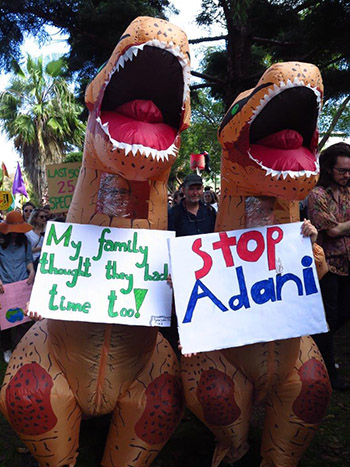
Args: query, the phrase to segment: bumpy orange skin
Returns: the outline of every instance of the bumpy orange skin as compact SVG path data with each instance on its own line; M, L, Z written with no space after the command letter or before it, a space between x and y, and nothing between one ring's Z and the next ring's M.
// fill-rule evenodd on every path
M224 460L230 463L240 460L248 450L248 430L254 402L265 402L265 419L261 452L262 458L261 466L295 467L314 435L325 414L330 399L331 389L326 369L320 353L311 337L304 337L250 345L199 354L182 360L182 375L187 405L214 434L216 439L216 447L211 466L216 467ZM302 190L304 198L315 182L315 177L294 179L290 178L276 180L265 175L258 165L253 165L246 155L237 149L236 142L259 103L264 89L255 93L249 101L219 133L219 140L223 148L222 158L221 193L219 212L217 218L216 231L232 230L246 227L245 196L273 196L278 198L275 208L275 218L282 223L299 220L298 197ZM273 66L264 74L256 87L266 82L278 83L297 76L322 91L322 82L317 68L312 65L296 63L281 63ZM206 375L214 374L221 375L212 385ZM251 90L240 95L232 105L246 95L251 95ZM207 382L207 395L202 380ZM215 409L220 413L214 417Z
M183 400L179 363L171 347L155 327L108 325L98 323L68 322L56 320L44 320L35 324L17 347L7 369L0 396L0 409L41 466L55 467L75 465L78 452L80 422L83 415L96 416L113 412L113 416L101 466L149 466L176 428L182 414ZM83 164L66 221L77 223L139 228L165 229L167 222L167 180L174 157L164 162L138 154L136 156L113 150L107 136L96 123L96 114L100 106L107 77L119 57L128 47L154 39L174 43L184 55L189 55L186 35L177 27L161 19L141 17L133 21L123 35L106 66L89 85L86 94L86 102L90 113L85 140ZM118 175L130 181L143 181L150 186L147 218L137 219L118 218L97 212L96 207L102 172ZM144 428L152 424L152 406L158 406L157 401L167 405L161 413L161 428L148 431ZM189 125L190 107L188 94L183 110L180 132ZM11 412L13 404L28 407L36 417L24 412L17 417ZM45 391L38 385L26 383L35 380L36 375L42 379ZM38 423L37 414L45 411L44 423ZM181 141L178 134L177 145Z

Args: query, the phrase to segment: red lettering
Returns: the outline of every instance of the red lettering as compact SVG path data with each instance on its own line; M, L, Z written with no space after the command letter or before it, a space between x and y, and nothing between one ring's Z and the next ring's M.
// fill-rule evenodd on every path
M202 258L203 262L203 267L195 272L195 276L197 280L202 278L206 276L209 272L212 266L213 262L213 261L210 255L204 251L199 250L202 246L202 239L200 238L195 240L192 246L192 250Z
M230 267L234 266L234 262L230 247L236 245L236 237L228 237L227 232L219 233L220 239L221 240L213 243L213 248L214 250L221 249L223 254L226 266L226 267Z
M59 186L58 192L59 194L64 193L65 193L64 186L65 188L65 183L64 181L60 181L56 184Z
M238 241L237 248L237 252L240 258L248 262L257 262L263 253L265 248L265 244L263 235L258 231L254 231L249 231L242 234ZM256 241L256 245L254 250L248 250L248 244L250 240Z
M267 248L268 262L268 266L269 270L274 270L276 267L275 249L275 245L280 242L283 238L283 230L276 226L271 227L267 228ZM275 240L273 237L273 235L276 231L278 235L277 236Z

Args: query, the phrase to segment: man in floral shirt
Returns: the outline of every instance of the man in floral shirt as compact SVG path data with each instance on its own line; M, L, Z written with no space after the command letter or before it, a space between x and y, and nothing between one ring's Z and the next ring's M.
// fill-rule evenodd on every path
M350 389L350 385L336 373L333 348L333 333L343 325L350 317L350 145L343 143L338 143L329 147L320 154L320 177L316 187L311 192L308 199L308 211L311 222L315 225L319 232L318 242L323 248L325 253L329 271L323 278L320 283L327 321L331 330L327 334L315 336L316 342L320 348L326 363L331 381L334 389Z

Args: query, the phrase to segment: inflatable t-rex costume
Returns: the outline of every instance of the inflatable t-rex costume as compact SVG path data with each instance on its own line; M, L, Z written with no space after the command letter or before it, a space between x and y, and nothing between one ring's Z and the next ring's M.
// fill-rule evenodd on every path
M1 410L41 466L75 466L81 417L100 415L114 412L102 462L104 466L134 466L149 465L172 434L181 418L183 401L178 362L169 344L158 332L158 328L49 320L35 324L20 343L10 361L1 392ZM90 113L87 128L83 163L68 216L67 222L140 228L165 229L167 216L167 179L180 145L180 132L189 125L190 112L189 93L189 55L186 35L177 27L161 19L139 17L132 22L121 38L108 62L86 89L86 103Z
M324 415L330 398L331 390L327 372L318 349L310 336L256 344L204 353L182 360L182 374L187 405L209 428L215 435L217 442L212 465L217 466L224 457L227 462L236 462L248 451L247 435L254 402L265 401L265 419L261 452L263 466L281 466L290 467L296 465L307 447ZM316 152L318 135L316 126L323 90L321 77L316 66L303 63L281 63L273 66L266 71L255 88L239 95L225 115L219 131L219 140L222 146L222 191L216 229L220 231L268 224L271 219L269 212L269 198L244 198L248 196L258 197L262 196L279 197L275 214L279 222L289 222L296 218L295 205L289 201L305 198L316 180L317 170ZM246 211L248 203L253 206Z

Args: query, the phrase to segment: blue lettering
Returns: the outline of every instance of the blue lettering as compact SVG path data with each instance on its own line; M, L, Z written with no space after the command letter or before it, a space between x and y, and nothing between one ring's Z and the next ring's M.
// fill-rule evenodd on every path
M275 302L276 298L273 279L271 278L257 282L252 286L251 291L251 296L255 303L259 304L263 304L269 301Z
M241 293L238 295L231 297L229 301L229 305L231 309L235 311L239 309L243 306L246 308L250 308L250 303L248 297L246 284L242 267L241 266L236 268L236 273L238 281L239 287ZM233 304L237 300L237 304Z
M297 286L298 290L298 295L301 296L303 295L303 290L302 283L299 277L291 273L289 273L282 276L281 274L277 274L276 279L276 291L277 299L278 301L282 300L281 295L282 288L285 283L289 281L294 281Z
M222 311L226 311L228 310L219 299L217 299L215 295L198 279L195 283L190 297L183 323L191 322L195 306L196 306L198 299L206 297L210 298L215 305ZM199 293L199 286L203 292Z
M306 295L310 295L318 292L312 268L310 267L312 263L312 258L309 256L304 256L301 261L301 263L305 268L303 271L304 283Z

